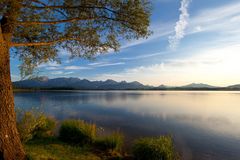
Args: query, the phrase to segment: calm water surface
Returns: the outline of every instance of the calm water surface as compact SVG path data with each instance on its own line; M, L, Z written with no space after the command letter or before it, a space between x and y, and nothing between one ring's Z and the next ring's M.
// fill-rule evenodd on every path
M65 92L47 92L15 93L15 103L17 107L27 109L34 107L42 107L47 114L51 115L60 120L72 118L77 118L96 123L98 125L103 127L107 130L119 130L125 134L127 143L131 141L132 138L144 136L156 136L162 134L171 134L178 150L185 160L240 160L240 92L218 92L196 91L81 91Z

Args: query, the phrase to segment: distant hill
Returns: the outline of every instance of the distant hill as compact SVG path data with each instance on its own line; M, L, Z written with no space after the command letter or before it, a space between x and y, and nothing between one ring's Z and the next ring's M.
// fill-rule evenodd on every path
M18 81L13 83L14 88L25 89L74 89L93 90L118 90L137 89L146 89L150 86L146 86L136 81L132 82L120 81L122 82L117 82L113 80L99 81L90 81L86 79L72 78L57 78L53 79L43 78L39 77L41 78L37 78L26 80Z
M205 88L210 89L218 88L220 87L212 86L207 84L199 83L194 83L187 85L179 87L182 88L197 89L201 88Z
M228 86L228 88L233 89L240 89L240 84L238 84L234 85Z
M70 90L240 90L240 84L230 86L226 87L219 87L201 83L194 83L183 86L175 87L170 86L162 85L155 87L147 85L144 85L136 81L132 82L128 82L124 81L119 82L109 79L105 81L90 81L86 79L72 78L60 78L50 79L47 77L38 77L36 78L13 82L13 87L16 89L48 89L65 90L63 89Z
M166 90L171 88L173 87L168 86L161 84L163 85L161 85L157 87L155 87L155 89L164 90Z

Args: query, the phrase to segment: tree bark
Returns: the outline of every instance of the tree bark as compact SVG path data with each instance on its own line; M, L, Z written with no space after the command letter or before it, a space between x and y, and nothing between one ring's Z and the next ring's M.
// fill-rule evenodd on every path
M25 158L25 154L19 136L16 125L16 117L14 109L14 101L10 71L10 57L9 50L10 46L8 41L6 41L2 32L1 25L0 26L0 160L24 160Z

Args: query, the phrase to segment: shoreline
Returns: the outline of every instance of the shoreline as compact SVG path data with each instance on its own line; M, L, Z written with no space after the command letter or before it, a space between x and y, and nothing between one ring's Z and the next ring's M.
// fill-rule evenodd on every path
M219 92L230 91L234 91L239 92L240 90L240 89L13 89L13 92L72 92L89 91L94 91L98 92L105 91L212 91Z

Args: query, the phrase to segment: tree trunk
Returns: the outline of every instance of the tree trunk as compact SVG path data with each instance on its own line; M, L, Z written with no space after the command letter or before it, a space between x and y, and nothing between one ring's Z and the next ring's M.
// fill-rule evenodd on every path
M1 24L0 26L0 160L24 160L25 158L25 154L19 136L16 125L16 117L14 109L14 99L13 95L12 84L10 74L10 63L9 44L4 38L1 28Z

